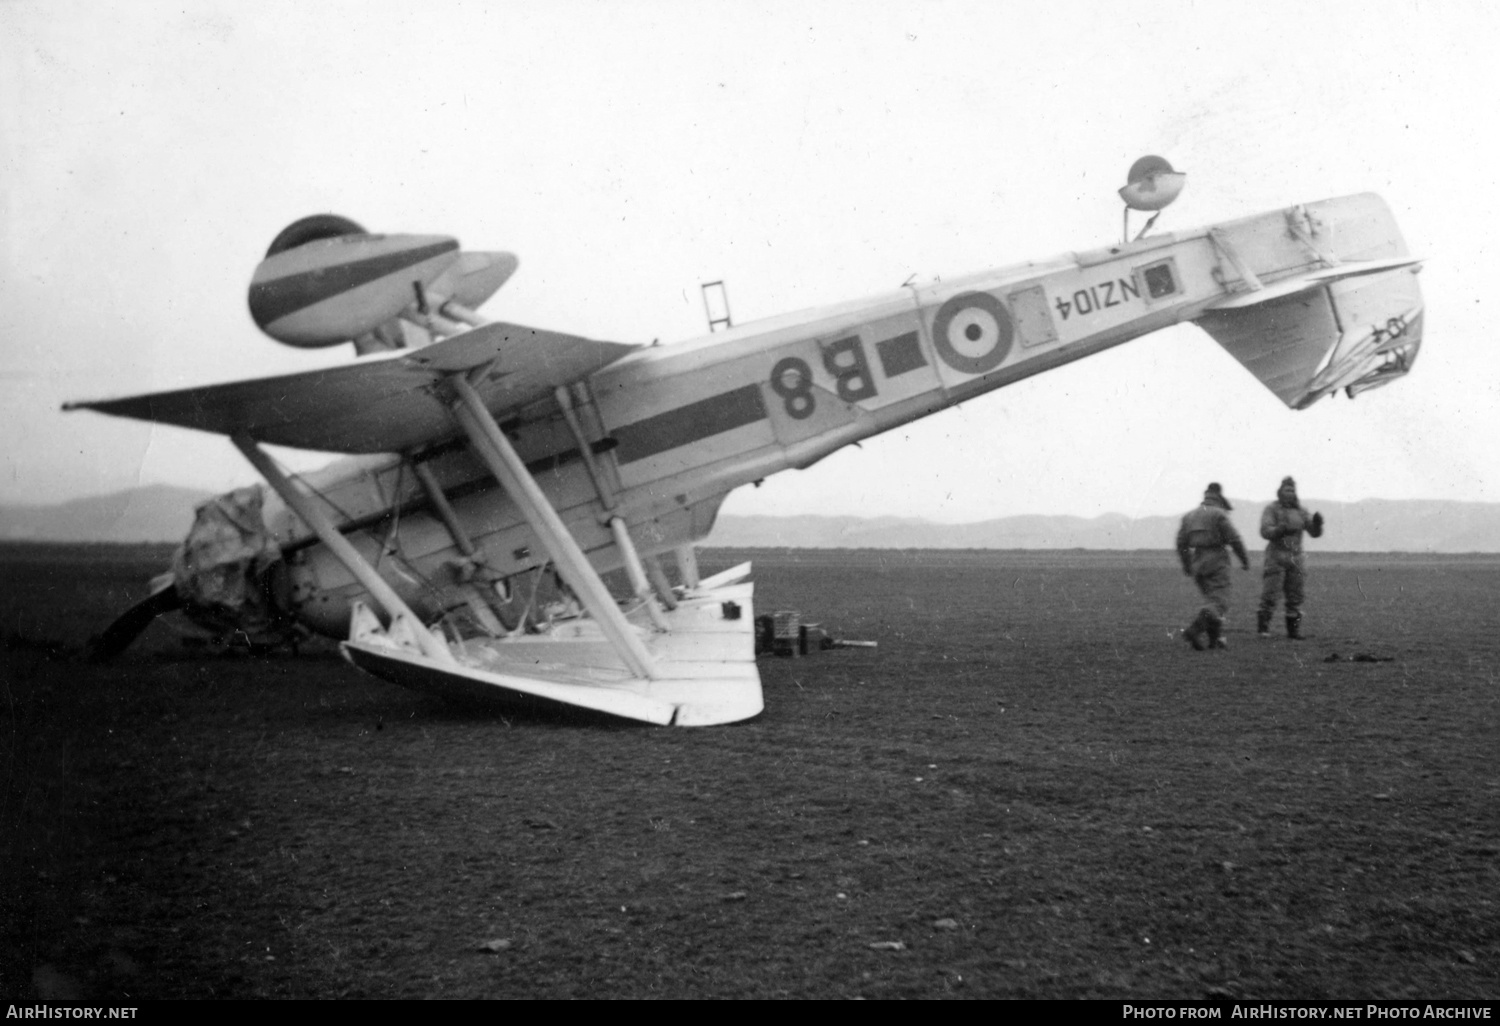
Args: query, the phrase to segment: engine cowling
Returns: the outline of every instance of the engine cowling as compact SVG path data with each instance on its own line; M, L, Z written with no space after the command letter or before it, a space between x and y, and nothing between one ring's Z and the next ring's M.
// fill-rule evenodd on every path
M279 233L252 277L248 297L251 315L263 332L288 345L312 348L352 341L390 322L409 306L419 304L423 291L459 259L459 242L452 237L437 235L382 235L367 233L359 224L336 215L322 214L298 220Z

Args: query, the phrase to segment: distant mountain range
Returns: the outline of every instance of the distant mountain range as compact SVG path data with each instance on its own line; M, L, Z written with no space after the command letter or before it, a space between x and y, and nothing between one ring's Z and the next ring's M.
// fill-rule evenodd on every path
M103 496L90 497L50 506L0 505L0 540L63 542L138 542L181 541L192 523L194 506L209 497L209 493L165 485L151 485Z
M1172 549L1181 515L1133 518L1111 513L1088 519L1074 516L1013 516L966 524L941 524L917 518L832 516L721 516L707 542L711 546L744 547L952 549L957 548L1014 549ZM1309 548L1345 552L1500 552L1500 504L1425 500L1369 500L1352 503L1312 501L1303 505L1323 513L1327 522L1324 538L1311 544ZM1232 519L1252 553L1265 545L1259 534L1259 517L1267 502L1232 498Z
M1026 515L951 526L917 518L833 516L721 516L706 544L716 547L770 548L1031 549L1167 549L1173 546L1179 516L1130 517L1118 513L1093 517ZM1307 501L1307 508L1321 511L1329 523L1324 538L1311 546L1317 550L1351 552L1500 552L1500 504L1425 500L1368 500L1352 503ZM209 495L174 486L154 485L105 496L80 499L53 506L0 505L0 541L105 542L179 541L188 532L194 506ZM1265 502L1234 498L1232 518L1252 552L1263 545L1257 527Z

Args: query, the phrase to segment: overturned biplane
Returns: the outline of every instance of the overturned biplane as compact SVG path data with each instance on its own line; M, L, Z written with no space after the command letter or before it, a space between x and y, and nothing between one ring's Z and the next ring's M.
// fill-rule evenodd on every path
M376 235L330 214L303 219L280 233L251 281L250 310L263 331L292 346L354 343L360 357L336 368L68 406L227 434L282 501L251 488L206 503L170 574L104 635L102 651L119 650L158 613L173 608L216 630L266 634L294 625L342 638L345 656L366 671L418 690L570 705L657 724L702 725L743 721L762 710L748 565L700 580L693 553L731 490L984 393L1185 320L1197 323L1293 410L1342 388L1352 397L1409 371L1423 335L1418 271L1384 202L1368 194L1304 204L1192 231L1128 238L1115 245L754 323L665 346L600 341L481 318L476 312L518 266L509 253L465 253L447 236ZM1122 196L1135 209L1158 211L1181 189L1183 176L1158 159L1139 162ZM260 446L264 443L352 454L317 473L286 475ZM618 602L600 575L622 570L632 593ZM544 603L537 583L554 575L562 583ZM661 556L676 564L677 584L668 578Z

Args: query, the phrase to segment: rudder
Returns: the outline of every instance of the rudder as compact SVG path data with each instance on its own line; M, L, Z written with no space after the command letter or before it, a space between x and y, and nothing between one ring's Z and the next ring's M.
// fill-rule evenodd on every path
M1368 195L1287 210L1285 239L1295 239L1310 258L1310 266L1278 281L1263 283L1243 266L1267 240L1264 223L1254 226L1258 231L1236 231L1234 226L1213 235L1214 243L1245 275L1237 290L1196 317L1196 322L1286 405L1299 410L1342 388L1351 397L1393 381L1411 370L1422 339L1424 306L1417 277L1419 261L1409 256L1399 232L1384 203Z

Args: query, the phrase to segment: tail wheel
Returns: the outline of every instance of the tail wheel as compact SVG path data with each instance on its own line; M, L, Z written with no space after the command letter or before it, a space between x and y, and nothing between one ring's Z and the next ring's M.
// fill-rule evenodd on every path
M318 214L299 219L282 230L273 240L267 252L267 258L310 242L352 234L367 234L364 228L352 220L334 214Z

